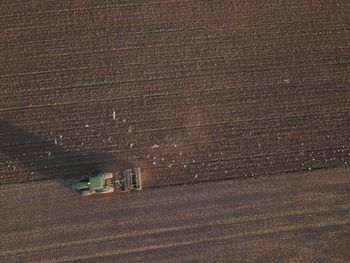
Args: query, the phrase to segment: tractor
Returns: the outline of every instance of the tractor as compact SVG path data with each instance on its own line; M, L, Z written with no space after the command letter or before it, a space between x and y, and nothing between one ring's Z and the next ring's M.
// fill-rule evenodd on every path
M111 193L116 190L127 192L127 191L142 190L141 168L130 168L124 170L121 172L117 172L101 173L93 176L83 177L80 181L73 184L72 187L73 190L78 190L82 196L86 196L96 194L102 194Z

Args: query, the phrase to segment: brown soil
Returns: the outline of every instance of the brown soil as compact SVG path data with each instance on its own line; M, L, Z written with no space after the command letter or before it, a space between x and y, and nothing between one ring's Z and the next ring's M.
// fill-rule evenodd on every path
M7 262L255 262L332 262L345 263L349 260L350 214L349 204L350 196L350 169L333 169L325 171L314 171L306 175L263 177L193 185L151 189L131 194L118 193L102 196L82 197L55 181L50 181L0 186L1 219L0 224L0 262Z
M276 1L263 2L255 0L242 3L229 1L120 1L116 3L109 1L58 1L54 3L39 0L34 3L22 1L12 1L1 4L0 19L1 48L0 65L0 184L45 179L70 177L128 166L141 166L147 178L146 187L286 173L347 165L350 161L349 134L350 123L349 54L350 41L349 26L349 5L347 1L295 1L283 3Z

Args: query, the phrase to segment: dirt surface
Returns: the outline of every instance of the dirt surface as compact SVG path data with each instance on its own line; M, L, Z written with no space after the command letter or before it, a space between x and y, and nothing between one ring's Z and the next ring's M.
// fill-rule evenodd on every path
M338 167L349 164L350 93L349 84L350 41L349 26L350 9L348 1L249 1L55 1L15 1L1 1L0 8L0 133L0 184L35 180L70 177L128 166L141 166L148 179L145 186L155 186L287 173L320 168Z
M0 262L206 262L222 261L253 262L346 262L350 259L349 251L350 77L350 5L348 0L234 1L118 0L36 1L2 0L0 7ZM113 194L102 197L82 198L68 188L71 179L84 175L126 168L141 166L146 190L135 194ZM186 186L161 187L202 182Z
M54 181L49 181L0 186L1 215L0 226L0 262L7 262L255 262L348 262L350 238L350 169L334 169L290 176L261 177L249 179L152 189L130 194L116 193L104 196L82 197Z

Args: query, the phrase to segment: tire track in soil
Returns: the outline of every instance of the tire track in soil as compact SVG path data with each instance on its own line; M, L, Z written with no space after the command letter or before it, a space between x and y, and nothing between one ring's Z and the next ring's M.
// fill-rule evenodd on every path
M105 262L126 261L140 262L145 260L158 261L179 259L189 261L207 259L234 259L238 261L270 261L277 257L284 260L307 260L311 258L318 258L328 261L346 262L347 254L346 243L350 224L349 203L349 169L330 169L323 171L313 171L307 175L298 173L293 176L262 177L248 180L237 180L149 190L132 194L115 194L97 198L82 198L61 185L56 181L49 181L0 186L0 202L4 204L3 211L3 218L0 222L0 244L1 250L0 259L7 262L36 262L40 261L51 262L101 261ZM88 205L91 209L77 209ZM12 197L11 204L5 201Z

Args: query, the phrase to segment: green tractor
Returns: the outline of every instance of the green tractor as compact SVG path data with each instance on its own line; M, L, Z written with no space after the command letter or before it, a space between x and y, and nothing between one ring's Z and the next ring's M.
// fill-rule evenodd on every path
M120 173L101 173L97 175L93 176L86 177L82 179L78 182L72 185L72 189L80 191L81 195L84 196L96 194L104 194L114 192L115 189L122 191L142 190L142 183L141 172L140 168L131 168L125 170Z

